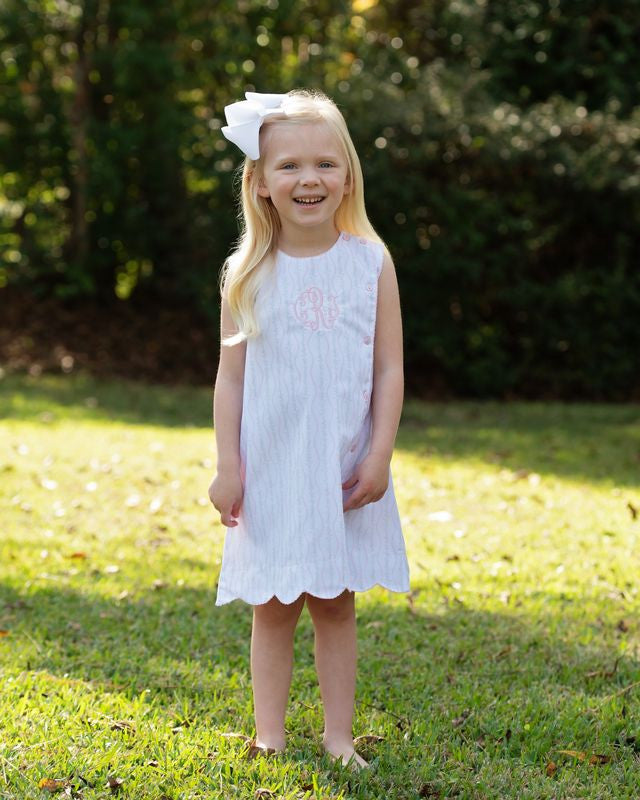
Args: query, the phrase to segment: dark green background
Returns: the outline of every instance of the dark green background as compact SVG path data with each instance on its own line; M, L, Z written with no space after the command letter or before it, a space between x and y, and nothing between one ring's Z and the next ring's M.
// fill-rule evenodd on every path
M282 93L298 86L322 87L342 108L362 160L370 218L391 249L397 266L404 310L407 371L414 388L441 386L462 395L627 399L638 396L640 339L640 2L474 0L362 2L260 0L87 0L62 4L47 0L5 0L0 11L0 286L24 286L39 296L134 301L142 306L169 300L216 316L218 271L237 234L234 182L242 154L219 133L224 105L242 98L246 89Z

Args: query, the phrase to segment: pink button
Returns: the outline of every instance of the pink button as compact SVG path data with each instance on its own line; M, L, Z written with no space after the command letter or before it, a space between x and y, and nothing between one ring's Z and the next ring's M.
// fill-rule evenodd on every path
M363 342L367 345L369 345L371 342L371 337L367 336L365 338L364 336Z
M372 292L374 287L372 287L374 286L370 284L366 286L366 290L369 292Z
M367 240L363 238L360 238L359 241L361 244L365 245L367 244Z
M356 448L356 445L354 445L350 448L350 452L355 452Z
M343 237L345 240L349 240L351 238L350 234L345 232L344 234L343 232Z

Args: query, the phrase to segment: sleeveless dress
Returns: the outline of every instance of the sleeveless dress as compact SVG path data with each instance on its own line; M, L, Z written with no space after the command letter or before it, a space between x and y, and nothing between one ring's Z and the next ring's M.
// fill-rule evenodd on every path
M377 584L396 592L409 592L409 568L391 476L386 494L378 501L344 513L343 502L354 489L344 491L341 485L368 452L371 430L371 400L378 279L383 261L383 245L342 232L330 250L313 257L293 257L277 250L275 264L258 293L255 309L261 334L247 341L240 440L240 453L244 495L237 527L226 529L216 606L238 599L256 606L275 596L283 603L293 603L303 591L321 598L334 598L347 589L361 592Z

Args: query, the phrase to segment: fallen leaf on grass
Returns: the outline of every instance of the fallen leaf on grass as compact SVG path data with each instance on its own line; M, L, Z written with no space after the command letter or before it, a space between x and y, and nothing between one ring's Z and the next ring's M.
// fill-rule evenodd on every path
M176 724L175 729L189 728L192 724L195 718L191 717L186 717L181 719L180 718L176 719Z
M88 555L84 552L74 552L67 556L67 558L74 559L86 559Z
M556 773L557 769L557 765L553 761L549 761L546 766L546 772L547 776L552 777Z
M507 728L504 735L496 739L496 743L500 743L504 741L509 742L510 739L512 735L512 732L510 728Z
M107 786L111 791L112 793L116 793L120 791L121 787L124 782L123 778L119 778L114 776L109 776L107 780Z
M629 511L633 520L636 520L638 516L638 509L629 501L627 504L627 508Z
M385 737L379 735L371 734L358 736L354 740L354 744L358 744L365 745L374 744L379 742L384 741Z
M69 781L65 779L42 778L38 784L38 788L42 789L51 793L55 793L64 789L70 785Z
M155 514L161 509L163 502L162 498L156 497L150 501L149 506L149 513Z
M462 713L458 718L453 719L451 723L453 727L458 727L462 725L472 713L470 709L465 709Z
M622 632L627 632L629 629L629 624L626 619L621 619L618 623L616 627L616 628Z
M4 629L0 629L0 637L8 636L9 634L9 630Z
M444 510L432 512L427 515L427 519L430 521L439 522L448 522L453 520L453 515L450 511Z
M557 753L568 755L576 758L581 761L585 760L587 755L585 751L565 750L558 750Z
M110 727L111 730L127 730L135 732L135 728L134 724L129 721L123 720L115 720Z
M615 661L612 670L608 671L604 669L597 670L586 673L586 677L598 677L600 676L608 678L612 677L616 673L618 664L621 657L618 657Z
M441 796L440 792L433 784L429 783L424 783L421 787L419 791L419 797L424 798L438 798Z
M598 754L594 753L589 757L588 764L593 765L608 763L611 761L611 757L603 754ZM585 761L587 758L587 753L583 751L565 750L558 750L559 753L575 757L580 761Z
M267 788L259 787L261 788L256 789L254 793L254 797L259 798L272 797L276 795L274 791Z
M232 738L238 738L242 739L246 742L250 741L251 737L245 735L245 734L234 732L221 732L220 736L231 739Z
M266 748L257 746L257 745L253 739L248 742L248 747L244 753L244 756L248 759L254 759L260 756L270 756L276 754L275 748Z
M407 596L408 603L410 612L415 615L416 611L414 602L415 598L420 594L420 590L412 590ZM374 623L370 623L371 626Z

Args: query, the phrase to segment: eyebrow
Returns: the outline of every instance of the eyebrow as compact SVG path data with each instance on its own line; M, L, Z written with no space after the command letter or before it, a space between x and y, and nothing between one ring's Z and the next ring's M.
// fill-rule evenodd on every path
M327 160L336 161L340 160L339 154L322 154L317 156L317 160L322 161ZM280 156L276 158L275 163L279 163L283 162L300 160L297 156L286 155L284 156Z

